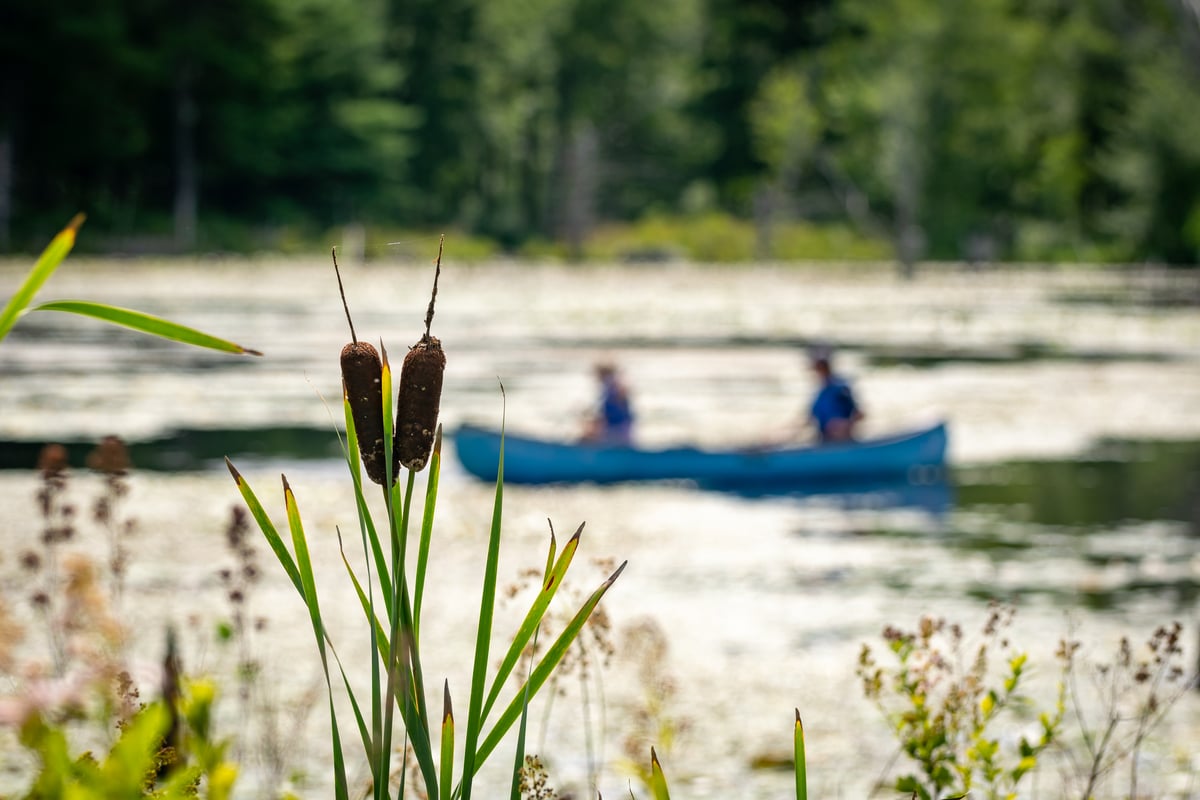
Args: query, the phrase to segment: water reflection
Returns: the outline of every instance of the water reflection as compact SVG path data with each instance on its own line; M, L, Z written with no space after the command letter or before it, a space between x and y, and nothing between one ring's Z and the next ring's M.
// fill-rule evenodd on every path
M1011 461L956 471L959 506L970 509L1003 508L1006 516L1040 526L1069 526L1082 530L1137 520L1170 520L1188 523L1193 534L1200 535L1200 442L1107 440L1074 459Z
M817 504L847 511L861 511L906 508L923 511L934 517L941 517L952 511L955 505L955 491L947 475L939 471L932 475L904 477L892 480L845 481L797 487L740 487L731 493L750 499L789 499L805 503Z

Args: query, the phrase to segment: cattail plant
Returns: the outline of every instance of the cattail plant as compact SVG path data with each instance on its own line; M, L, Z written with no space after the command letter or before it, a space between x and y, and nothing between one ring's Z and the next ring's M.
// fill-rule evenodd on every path
M624 563L584 600L511 697L501 697L523 653L535 638L579 546L582 528L560 549L552 536L541 587L502 658L496 663L490 651L497 590L503 492L502 454L497 480L481 593L469 698L465 715L452 711L450 684L444 684L441 714L427 700L421 648L424 587L431 549L441 461L441 431L437 423L445 358L440 342L430 334L442 252L440 243L433 291L425 321L425 333L405 358L395 409L392 400L392 374L385 348L381 348L378 395L379 417L348 390L344 399L346 426L345 454L353 486L359 529L361 567L354 567L338 529L344 567L361 605L370 644L370 695L355 692L322 616L307 539L296 497L285 476L282 484L290 548L245 478L227 461L243 499L308 611L328 690L335 798L348 800L349 790L342 735L333 694L335 681L345 687L353 710L356 732L371 770L373 799L391 798L391 777L407 771L392 769L400 728L417 761L416 794L435 800L470 800L476 773L510 731L518 732L512 775L514 784L524 760L524 737L528 704L550 678L602 598L624 569ZM410 560L409 533L416 472L426 467L426 488L414 569ZM371 474L381 462L389 474L381 481L386 517L376 518L364 493L363 467ZM382 419L382 462L377 451L375 419ZM408 468L406 482L395 481L401 466ZM362 361L374 376L369 357ZM435 749L435 734L440 734L440 746Z
M370 343L357 341L336 258L336 248L331 251L340 294L350 330L352 341L343 347L340 357L344 396L351 410L363 465L370 480L382 486L387 482L387 462L385 458L384 424L382 410L382 364L378 351ZM392 481L399 471L393 469Z
M421 471L428 461L433 445L438 415L446 358L439 339L431 335L430 330L434 312L444 237L442 237L437 258L433 288L425 319L425 331L422 337L409 351L403 361L397 403L394 450L399 464L414 471Z

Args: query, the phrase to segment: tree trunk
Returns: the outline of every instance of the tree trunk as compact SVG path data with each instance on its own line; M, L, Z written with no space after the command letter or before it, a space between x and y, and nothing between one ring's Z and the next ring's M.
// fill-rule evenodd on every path
M779 182L771 180L762 181L754 193L752 202L755 233L755 259L765 260L770 258L773 250L773 232L783 193Z
M184 63L177 71L174 90L175 120L174 128L175 184L174 209L174 240L176 249L183 251L193 250L196 245L198 190L197 160L195 150L195 133L197 110L193 92L192 71L189 64Z
M11 228L12 206L14 175L14 138L11 128L0 132L0 253L6 253L10 251L12 245L11 236Z
M10 252L12 245L11 231L15 185L15 133L18 104L17 95L19 90L15 88L12 76L0 78L0 118L7 120L7 124L0 132L0 253Z
M590 123L583 123L572 129L565 146L565 154L562 160L561 191L563 203L560 221L560 229L571 259L580 259L583 254L583 245L595 222L595 199L597 188L598 138L594 128Z

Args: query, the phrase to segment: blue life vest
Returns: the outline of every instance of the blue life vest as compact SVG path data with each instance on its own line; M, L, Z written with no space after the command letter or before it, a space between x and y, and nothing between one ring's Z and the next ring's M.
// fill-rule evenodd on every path
M850 387L845 381L837 377L833 377L821 388L812 404L811 414L817 424L822 439L826 439L829 425L833 420L850 420L857 411L858 407Z

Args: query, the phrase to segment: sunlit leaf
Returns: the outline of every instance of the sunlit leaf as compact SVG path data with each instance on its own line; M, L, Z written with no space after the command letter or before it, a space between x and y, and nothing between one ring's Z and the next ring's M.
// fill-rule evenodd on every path
M797 800L807 800L806 752L803 726L798 708L796 712L794 735L794 762Z
M62 300L42 304L35 307L31 311L57 311L78 314L143 332L161 338L228 353L262 356L260 352L180 324L141 312L94 302L74 300Z
M651 749L651 774L650 787L655 800L669 800L669 794L667 782L656 753L653 747Z
M37 292L59 265L74 246L77 231L85 219L84 214L77 214L59 234L48 245L22 283L14 293L0 314L0 340L4 339L13 326L23 310L28 306Z

